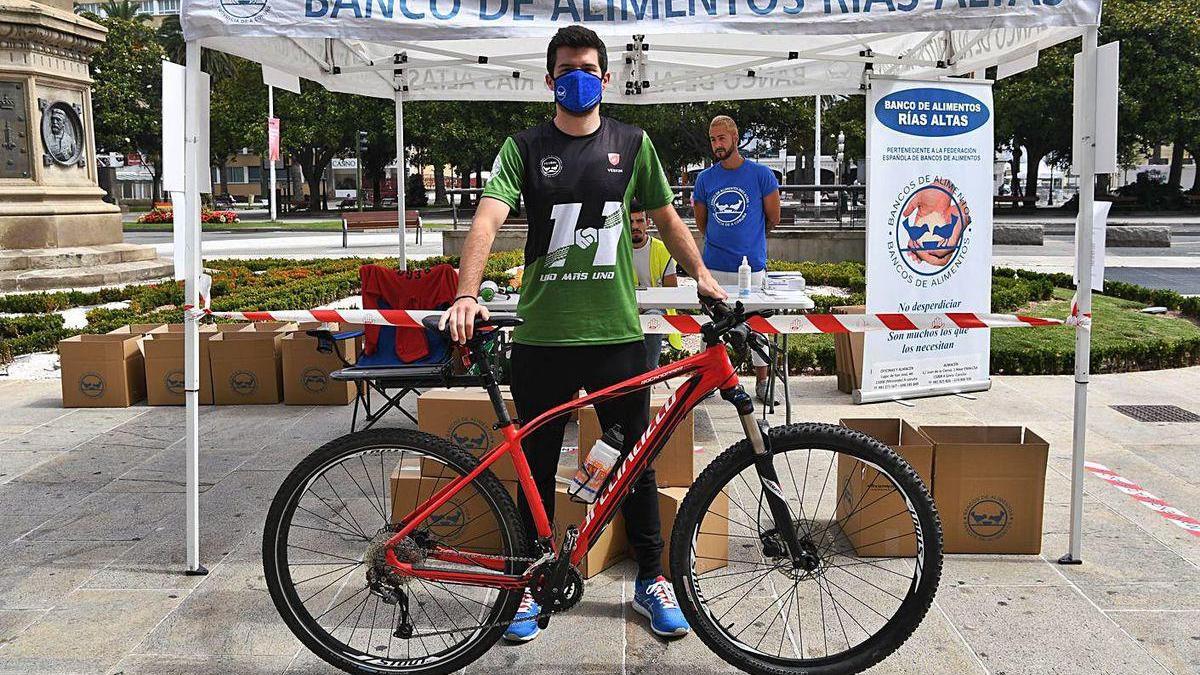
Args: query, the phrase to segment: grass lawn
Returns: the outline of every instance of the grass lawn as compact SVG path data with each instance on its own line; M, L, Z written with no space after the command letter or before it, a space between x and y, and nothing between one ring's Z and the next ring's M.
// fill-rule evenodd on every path
M330 220L307 222L293 222L282 220L275 223L267 221L244 221L236 223L220 223L206 224L202 227L204 231L254 230L313 231L320 231L341 232L341 220ZM171 232L174 226L170 223L144 223L128 222L123 224L123 229L127 231L148 232Z
M1112 372L1177 367L1200 362L1200 326L1187 318L1176 315L1150 315L1139 312L1145 304L1097 294L1093 296L1092 372ZM1060 374L1073 372L1075 331L1071 326L997 329L991 330L992 374L1024 374L1037 373ZM816 368L820 371L832 372L833 335L792 335L789 340L791 365L794 369ZM1056 287L1052 299L1031 304L1015 313L1051 318L1066 318L1073 291Z
M1195 346L1200 343L1200 328L1192 320L1176 315L1152 315L1139 312L1146 304L1102 295L1093 295L1092 362L1094 372L1118 370L1124 363L1134 358L1148 368L1162 359L1168 360L1157 367L1174 367L1172 360L1180 351L1195 353ZM1039 358L1063 362L1073 360L1075 333L1073 328L1064 326L1026 329L993 329L991 341L993 353L1012 355L1028 354L1030 359ZM1037 303L1019 313L1035 316L1065 318L1069 312L1072 290L1057 288L1054 292L1054 299Z

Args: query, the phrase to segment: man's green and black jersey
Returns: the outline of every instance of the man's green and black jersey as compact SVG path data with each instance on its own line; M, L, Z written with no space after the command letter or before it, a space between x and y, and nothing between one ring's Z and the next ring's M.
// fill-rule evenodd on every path
M526 322L515 330L515 342L534 345L591 345L624 343L642 339L635 297L636 273L632 257L629 212L630 201L635 198L649 211L670 203L674 198L650 139L641 129L603 117L598 131L581 138L565 134L549 121L507 138L496 159L483 196L501 200L514 209L522 198L529 226L518 313Z

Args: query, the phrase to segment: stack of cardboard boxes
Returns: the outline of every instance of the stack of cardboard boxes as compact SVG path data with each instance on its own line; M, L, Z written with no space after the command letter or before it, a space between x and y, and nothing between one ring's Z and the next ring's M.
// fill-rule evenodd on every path
M900 419L843 419L841 424L879 439L912 465L932 495L942 523L944 553L1039 554L1041 549L1042 521L1048 442L1024 427L992 426L923 426L916 428ZM890 481L868 465L845 455L839 455L837 478L840 493L836 513L842 531L859 556L914 556L916 549L911 520L894 514L904 514L908 509Z
M354 383L334 381L329 374L343 365L334 354L317 352L317 341L303 332L321 325L275 322L202 325L199 331L199 403L208 405L265 404L344 405L354 400ZM59 342L63 375L63 403L65 407L126 407L144 400L150 405L184 405L184 324L126 325L105 335L79 335ZM360 349L355 339L339 341L340 352L353 364ZM326 325L337 331L338 325Z
M478 456L502 442L504 436L495 429L495 413L486 392L477 389L429 390L418 399L418 421L421 430L452 441ZM683 498L695 475L693 420L690 413L676 430L655 461L659 509L665 546L663 553L664 570L668 569L670 533ZM697 571L706 571L723 565L722 559L727 557L728 528L726 500L718 499L709 510L718 514L704 519L697 545ZM627 557L629 552L623 517L618 514L595 543L581 565L581 572L587 579ZM574 472L574 467L563 467L555 497L556 536L562 537L562 526L582 523L593 506L572 500L567 493L565 483ZM415 482L423 478L423 483L432 483L445 475L440 464L426 460L410 472L406 492L396 493L406 503L417 494L432 493L432 488L417 487ZM579 411L579 458L583 458L601 433L595 410L588 406ZM489 467L514 497L518 490L515 469L509 457L502 457ZM651 402L651 417L656 414L666 400L657 398ZM504 391L510 415L516 415L511 395Z

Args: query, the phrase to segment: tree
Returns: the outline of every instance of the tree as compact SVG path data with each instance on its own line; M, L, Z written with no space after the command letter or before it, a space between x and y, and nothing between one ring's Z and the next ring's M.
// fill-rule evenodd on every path
M180 21L179 15L168 15L157 30L158 40L163 47L169 59L174 62L182 65L186 63L186 46ZM233 74L238 58L222 52L206 48L201 48L201 65L203 70L208 73L214 82Z
M147 160L145 164L152 174L154 199L159 199L161 152L161 64L166 53L155 38L155 30L138 18L124 18L117 16L101 17L89 17L105 26L109 31L105 43L90 57L89 70L93 80L92 89L93 112L96 146L105 152L139 153Z
M312 82L303 82L300 95L285 91L277 92L276 113L285 122L281 123L281 144L300 165L309 188L310 210L315 210L320 196L321 179L332 158L351 146L359 121L357 114L358 108L350 95L331 92Z
M214 78L210 94L210 160L213 165L221 168L221 193L228 194L228 172L225 165L243 148L254 148L265 155L266 145L267 88L262 81L258 64L237 57L229 56L227 75L219 79Z
M1073 41L1044 50L1039 54L1039 67L997 82L994 93L995 137L1012 150L1014 161L1012 172L1014 197L1019 193L1017 167L1023 148L1026 167L1025 195L1029 204L1036 204L1040 162L1048 155L1061 162L1069 161L1072 147L1073 71L1073 56L1078 50L1078 44Z
M145 23L149 22L149 15L140 11L140 3L129 0L109 0L100 7L108 18L121 19L141 23Z
M1200 56L1200 0L1164 0L1153 3L1135 0L1111 0L1105 4L1101 34L1103 42L1117 40L1121 41L1120 77L1122 93L1120 116L1120 126L1124 144L1135 143L1145 151L1167 143L1174 146L1173 158L1168 177L1168 186L1179 189L1185 148L1195 157L1200 149Z

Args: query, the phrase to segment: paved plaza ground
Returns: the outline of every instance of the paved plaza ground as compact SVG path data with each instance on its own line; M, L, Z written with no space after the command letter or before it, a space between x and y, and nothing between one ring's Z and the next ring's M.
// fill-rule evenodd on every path
M179 408L63 410L57 380L0 382L0 673L328 673L333 671L302 648L277 616L265 589L259 551L266 507L286 472L307 452L348 429L350 409L269 406L203 408L201 478L202 559L212 572L206 577L183 576L183 414ZM1067 547L1071 377L994 377L991 392L855 408L828 377L793 379L796 420L834 421L845 416L902 416L915 423L1025 424L1050 440L1042 556L948 556L935 606L906 646L871 672L963 675L1045 673L1200 673L1200 540L1096 477L1085 476L1084 565L1064 568L1053 562ZM570 613L555 618L542 638L521 647L497 646L470 673L714 673L731 671L693 636L666 644L622 602L631 596L633 564L625 561L588 582L584 601ZM1185 513L1200 515L1200 441L1194 424L1142 424L1107 407L1113 404L1165 403L1200 412L1200 367L1181 370L1094 377L1088 455ZM695 420L703 465L741 433L731 408L719 399L709 399Z

